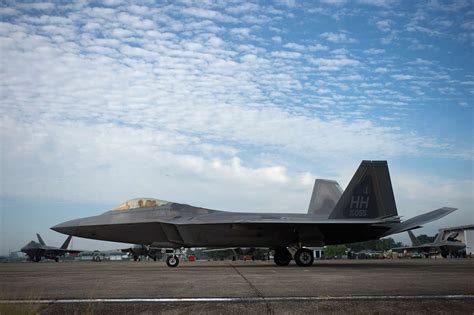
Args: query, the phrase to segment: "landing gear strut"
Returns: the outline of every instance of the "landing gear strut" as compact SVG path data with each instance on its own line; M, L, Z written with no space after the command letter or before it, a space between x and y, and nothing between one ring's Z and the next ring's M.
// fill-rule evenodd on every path
M166 262L169 268L170 267L177 267L179 263L179 260L178 256L177 256L173 254L173 255L168 256Z
M291 254L290 253L287 248L283 247L278 247L275 249L274 260L275 264L279 266L285 266L289 264L292 258Z

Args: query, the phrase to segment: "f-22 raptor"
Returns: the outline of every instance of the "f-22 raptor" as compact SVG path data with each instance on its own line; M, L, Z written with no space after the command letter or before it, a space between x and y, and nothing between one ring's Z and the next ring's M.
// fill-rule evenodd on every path
M227 248L232 247L256 247L269 248L275 250L274 261L279 266L287 265L294 259L298 266L311 266L314 260L313 251L306 247L349 243L376 239L389 235L418 228L423 224L440 218L455 210L454 208L442 208L423 214L402 222L398 214L393 193L387 161L363 161L344 192L336 181L316 180L315 186L307 214L283 213L248 213L220 211L178 203L149 198L132 199L115 208L97 216L83 218L65 222L51 228L65 234L86 238L148 245L173 249L197 247ZM167 258L167 265L174 268L179 262L178 256L174 253Z
M445 234L445 230L441 229L438 233L435 239L432 243L428 243L422 244L411 231L408 231L412 244L412 246L402 247L393 248L392 250L397 252L404 251L416 251L422 253L426 257L433 255L441 254L442 258L447 258L449 256L455 257L459 257L465 255L465 251L466 245L460 241L456 239L459 233L455 232L449 233L445 239L443 239L443 235Z
M80 250L71 250L67 249L71 240L72 236L68 237L60 248L55 247L51 246L47 246L39 234L36 234L39 242L31 241L26 245L22 247L20 251L25 253L31 261L35 262L39 262L42 257L53 260L57 262L59 261L59 257L63 256L67 253L80 253Z

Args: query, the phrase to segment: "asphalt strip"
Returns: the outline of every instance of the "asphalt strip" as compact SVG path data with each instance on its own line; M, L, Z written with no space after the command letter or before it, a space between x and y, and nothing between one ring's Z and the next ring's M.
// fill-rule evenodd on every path
M57 304L80 303L210 303L215 302L219 303L226 302L268 302L291 301L343 301L366 300L474 300L474 295L411 295L407 296L401 295L387 295L383 296L375 295L373 296L332 296L310 297L238 297L234 298L228 297L221 297L214 298L210 297L186 298L122 298L90 299L51 299L29 300L0 300L0 304Z

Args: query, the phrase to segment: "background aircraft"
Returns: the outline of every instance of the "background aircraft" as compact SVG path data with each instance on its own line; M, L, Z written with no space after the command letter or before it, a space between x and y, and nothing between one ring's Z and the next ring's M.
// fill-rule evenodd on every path
M445 240L443 240L444 230L440 229L435 239L432 243L428 243L422 244L410 230L408 233L412 242L412 246L406 247L399 247L391 249L398 252L403 251L416 251L421 253L427 257L431 255L435 255L440 254L446 259L449 255L456 257L463 256L463 251L466 247L466 245L460 241L455 239L459 233L455 232L448 234Z
M142 256L151 258L155 261L159 258L161 257L162 249L162 248L155 247L144 245L134 245L133 247L127 248L120 250L124 253L128 253L128 254L133 257L134 261L139 261Z
M117 207L100 215L65 222L52 227L53 230L66 234L95 239L148 245L169 248L212 247L259 247L275 249L274 262L278 265L288 265L293 258L298 266L309 266L314 262L313 251L306 247L341 244L377 239L381 237L417 228L423 224L440 218L455 210L454 208L441 208L401 222L395 202L388 167L386 161L362 161L344 193L335 181L316 181L309 208L307 214L281 213L245 213L214 210L150 198L132 199ZM166 259L168 266L175 267L180 261L174 253Z
M67 253L80 253L80 250L68 250L67 248L73 236L69 236L60 248L55 247L51 246L47 246L39 234L36 234L39 242L31 241L28 244L21 248L21 252L23 252L28 255L30 261L39 262L43 256L48 259L54 260L57 262L59 261L59 257L63 256Z

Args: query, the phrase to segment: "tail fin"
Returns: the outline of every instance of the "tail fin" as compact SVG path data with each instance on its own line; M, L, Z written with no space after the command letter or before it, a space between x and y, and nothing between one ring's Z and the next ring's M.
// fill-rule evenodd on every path
M334 210L328 218L332 219L375 218L381 218L394 216L398 215L393 192L388 166L386 161L362 161L359 167L350 182L347 188L342 195Z
M67 249L72 238L72 235L69 235L67 239L65 241L61 247L61 249Z
M37 232L36 236L37 234L37 238L40 244L44 246L47 245L45 243L39 234Z
M412 246L420 246L421 244L420 242L416 237L410 229L408 232L408 233L412 243Z
M308 214L313 214L324 215L329 218L329 215L334 209L342 194L342 189L336 181L320 179L316 179L313 190L311 199L308 210Z

